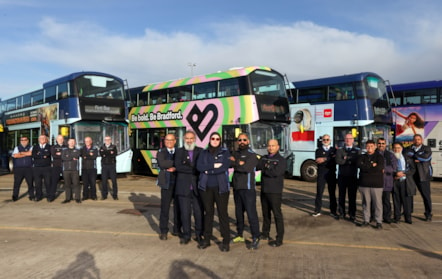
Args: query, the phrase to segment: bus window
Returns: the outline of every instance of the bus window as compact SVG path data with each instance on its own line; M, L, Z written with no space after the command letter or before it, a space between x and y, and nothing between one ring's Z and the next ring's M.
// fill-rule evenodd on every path
M17 109L17 98L13 98L13 99L8 100L6 106L6 111L9 111Z
M55 86L51 86L53 87L49 87L44 90L45 92L45 102L52 102L56 100L56 93Z
M321 88L317 89L316 88L314 89L308 89L298 90L298 103L312 103L324 101L326 100L325 96L326 96L325 92L325 88Z
M426 89L411 91L405 91L404 102L404 104L422 104L433 103L437 103L437 91L434 87L434 89Z
M226 80L222 80L219 82L219 86L218 97L238 96L239 94L240 89L239 88L239 80L237 79L228 79Z
M169 102L178 102L187 101L191 100L192 92L192 87L190 86L180 86L182 87L173 88L169 89Z
M22 102L22 106L20 106L24 108L26 107L30 107L31 103L31 94L27 94L23 95Z
M167 92L167 88L166 90L162 90L151 92L150 93L149 104L152 105L166 103Z
M44 103L43 102L43 90L39 90L41 91L34 92L31 94L32 104L32 105L36 105Z
M196 84L194 87L194 99L197 100L211 98L215 98L216 96L216 92L217 88L216 87L217 83L215 82L210 82L208 83Z

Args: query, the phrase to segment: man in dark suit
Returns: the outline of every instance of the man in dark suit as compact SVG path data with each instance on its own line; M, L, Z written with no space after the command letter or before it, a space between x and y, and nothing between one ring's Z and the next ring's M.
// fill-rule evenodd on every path
M159 169L160 169L158 177L157 184L161 189L161 199L160 222L159 226L160 228L160 240L167 240L167 236L169 229L168 225L169 221L169 214L171 202L175 200L174 205L174 227L173 234L179 234L177 230L181 228L178 223L178 216L176 200L174 198L176 181L176 169L174 163L175 150L176 138L174 134L167 134L164 140L165 147L160 149L157 154L157 161Z
M203 233L203 206L198 191L198 176L199 174L196 168L196 161L202 148L196 146L195 141L196 137L194 131L187 131L184 136L184 146L176 150L175 157L176 178L175 198L177 201L181 219L182 227L182 236L180 240L180 244L188 244L191 238L191 217L192 209L194 214L196 242L200 243L202 239L201 237Z
M409 157L413 159L416 166L416 171L414 177L415 182L424 202L425 211L425 215L426 221L432 221L432 208L431 195L430 182L432 175L431 158L432 160L432 152L430 147L423 144L423 140L421 134L416 134L413 138L413 145L407 149L406 154Z

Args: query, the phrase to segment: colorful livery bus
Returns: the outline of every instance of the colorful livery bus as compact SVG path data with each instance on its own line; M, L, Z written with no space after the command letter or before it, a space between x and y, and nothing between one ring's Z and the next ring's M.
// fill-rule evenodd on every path
M432 157L433 177L442 178L442 81L425 81L423 82L417 82L393 85L388 87L391 105L392 105L393 126L395 141L402 142L405 147L411 145L415 134L421 134L424 140L424 144L432 148Z
M19 142L21 136L29 136L31 144L37 144L40 133L48 136L52 145L55 141L55 137L60 134L66 138L75 138L79 146L83 146L83 141L86 136L90 136L93 140L94 144L98 146L102 145L105 136L111 136L113 142L117 147L119 153L117 157L117 172L124 173L131 171L131 164L132 152L129 145L126 100L123 81L117 77L108 74L96 72L78 72L44 83L42 88L16 97L5 100L0 103L0 110L3 117L3 123L6 135L6 146L10 153ZM100 156L97 161L98 174L101 172Z
M292 175L298 176L307 181L315 181L317 177L317 166L315 162L315 150L320 144L322 135L329 134L335 147L343 147L345 134L352 133L355 138L355 145L362 147L366 141L370 139L375 140L382 137L391 143L391 117L385 83L381 77L374 73L365 72L356 74L293 82L294 89L289 89L290 107L290 112L292 119L290 126L290 149L293 153L294 159L292 166Z
M141 174L158 174L156 158L156 152L163 146L163 139L167 133L174 133L177 137L177 141L181 146L184 133L187 129L196 132L196 142L198 146L206 147L211 133L217 131L222 135L224 145L232 151L235 147L236 138L240 132L249 133L251 148L259 154L266 154L267 139L276 138L281 142L281 152L287 152L286 144L287 132L286 128L289 122L289 106L286 94L284 79L281 74L268 67L246 67L232 69L227 71L157 83L147 85L137 96L136 107L131 108L129 115L129 124L133 138L134 149L133 172Z

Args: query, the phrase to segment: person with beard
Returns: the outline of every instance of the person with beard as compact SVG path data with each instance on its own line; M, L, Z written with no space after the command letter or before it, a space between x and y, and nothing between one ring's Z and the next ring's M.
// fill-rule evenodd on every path
M182 230L182 237L180 240L180 244L188 244L191 238L191 214L193 210L195 226L195 232L196 236L195 240L199 243L202 241L203 227L203 205L198 190L198 172L196 168L196 162L200 153L202 148L196 146L195 142L196 136L193 131L186 131L184 138L184 146L176 150L175 159L176 177L175 199L176 197L181 218Z
M367 152L358 157L357 164L360 170L358 183L362 199L363 214L364 220L361 226L365 227L369 225L371 213L371 207L373 204L375 213L376 227L374 228L381 229L382 227L382 220L383 216L382 211L382 196L384 181L383 183L384 159L382 155L375 151L375 142L369 139L366 143L366 148Z
M231 165L234 169L232 181L235 205L235 210L237 230L237 235L233 240L234 243L244 242L243 232L244 230L244 211L247 212L252 238L252 242L249 249L253 250L258 249L260 236L259 227L259 223L256 206L255 171L259 161L256 153L253 152L249 147L249 137L245 132L238 135L238 150L235 151L231 157Z
M230 232L228 212L228 203L230 191L229 175L228 171L230 164L229 158L230 154L228 150L222 147L221 136L217 131L210 135L209 147L201 152L197 160L197 169L200 173L198 187L204 208L204 240L198 246L199 249L204 249L210 246L210 241L212 236L214 217L214 204L216 204L221 234L223 238L222 244L220 249L224 252L229 252Z
M394 155L397 159L397 168L394 179L395 179L394 185L393 196L394 214L394 218L393 222L397 223L400 222L401 216L401 212L402 208L404 217L406 223L412 224L411 214L412 210L412 205L413 197L416 193L416 185L413 176L416 171L415 165L412 159L408 157L403 155L403 147L401 143L395 142L393 145L393 149Z
M432 156L432 152L430 147L423 144L423 139L420 134L416 134L413 138L413 145L407 148L405 154L409 157L413 159L417 170L414 175L414 180L421 195L424 203L425 211L425 221L432 222L432 209L431 192L430 183L432 175L432 168L431 164Z
M336 150L331 144L330 135L324 134L322 137L322 146L316 150L315 155L316 161L318 168L317 188L315 202L315 210L312 216L317 217L321 215L322 201L323 194L325 187L326 183L328 187L329 198L330 204L330 216L338 220L340 218L337 214L336 189L336 163L335 159L336 155Z
M178 206L175 197L176 173L176 169L174 163L175 152L176 136L173 134L166 134L164 141L165 147L160 149L157 154L157 159L159 170L157 184L161 189L161 204L159 225L160 229L160 240L167 240L167 236L169 229L168 225L169 223L169 213L172 200L174 203L174 223L172 235L181 235L179 220Z

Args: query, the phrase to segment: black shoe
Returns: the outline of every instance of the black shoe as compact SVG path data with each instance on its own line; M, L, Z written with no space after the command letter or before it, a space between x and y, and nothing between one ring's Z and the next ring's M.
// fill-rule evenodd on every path
M382 229L382 224L381 223L377 223L375 227L377 229Z
M330 216L335 219L338 220L340 219L339 215L338 215L335 213L330 213Z
M101 197L101 200L106 200L108 198L106 197Z
M202 236L197 236L193 239L198 243L201 243L203 240Z
M113 200L118 200L118 196L113 196Z
M83 196L82 201L88 200L89 198L88 197L84 197Z
M97 200L97 197L93 197L90 199L94 200Z
M354 223L356 219L355 216L350 216L349 218L350 222L353 222Z
M280 247L282 244L282 242L280 241L272 241L269 245L273 247Z
M76 199L76 203L81 203L81 200L80 199Z
M230 251L230 247L228 243L223 243L221 246L221 251L224 252L228 252Z
M369 223L364 221L361 225L361 227L368 227L369 225Z
M172 232L171 235L174 236L179 236L179 233L176 232Z
M384 223L391 224L391 220L389 219L384 219L383 221Z
M398 224L396 223L400 223L400 219L395 219L394 218L393 223Z
M185 245L189 243L190 241L190 239L180 239L180 244Z
M35 199L35 197L29 197L30 202L31 201L34 201Z
M250 245L249 249L252 250L257 250L259 246L259 238L254 238L251 245Z
M162 233L161 235L160 233L159 239L162 240L167 240L167 234Z
M42 200L42 198L37 198L36 197L35 202L38 202Z
M272 240L272 239L269 235L263 234L261 234L260 239L261 240Z
M18 197L12 196L12 201L14 202L18 200Z
M46 200L50 203L51 203L56 199L54 198L49 198Z
M430 222L432 221L432 214L428 214L430 215L427 215L425 221Z
M405 223L412 224L412 221L410 220L405 220Z
M70 200L65 200L61 203L63 204L70 203Z
M204 243L200 243L197 247L200 249L205 249L211 245L210 242L202 242Z

